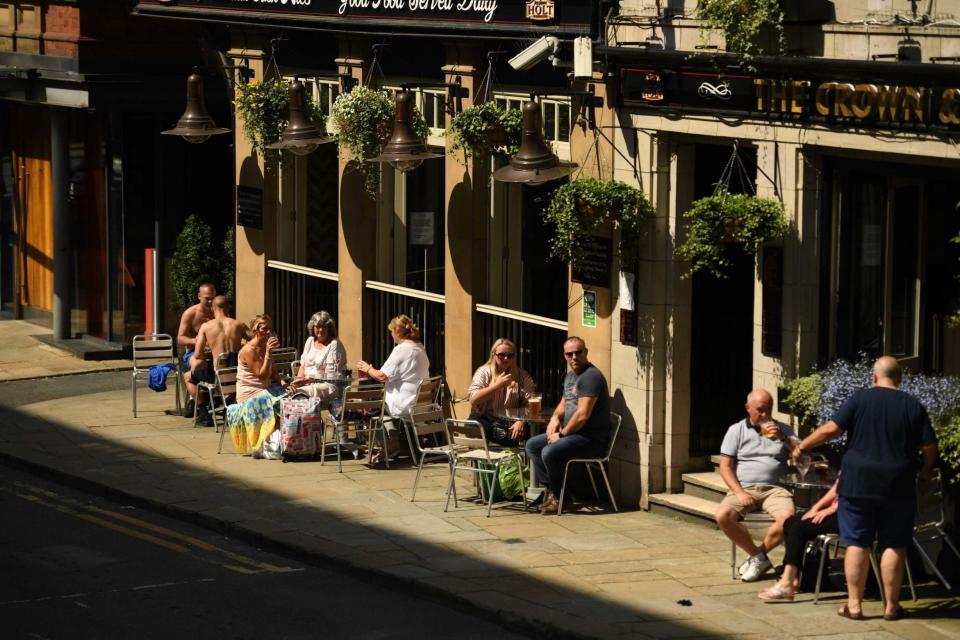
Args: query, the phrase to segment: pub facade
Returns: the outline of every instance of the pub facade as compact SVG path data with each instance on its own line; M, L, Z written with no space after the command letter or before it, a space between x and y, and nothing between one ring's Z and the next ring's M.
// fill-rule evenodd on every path
M461 0L422 2L338 1L140 0L134 12L148 17L201 21L226 46L225 58L255 77L300 78L328 116L337 95L355 86L412 90L429 127L428 143L447 152L405 173L383 164L377 196L369 197L351 154L333 143L271 167L247 143L240 121L234 122L237 223L237 312L242 320L264 311L273 314L285 344L303 346L305 320L319 308L334 312L349 359L382 362L392 346L385 325L396 313L408 313L421 325L432 372L444 374L454 398L461 398L494 339L508 336L547 400L557 400L564 367L560 348L565 335L583 335L593 361L609 379L613 409L625 417L612 462L612 482L621 504L648 507L651 495L681 492L683 473L708 466L727 426L742 417L743 398L753 386L775 391L786 378L804 374L814 365L861 352L898 354L912 369L958 372L957 334L944 320L954 297L957 256L945 239L956 234L958 101L959 67L926 59L960 55L955 29L934 26L924 35L910 31L925 53L922 61L871 60L872 47L896 47L904 32L898 25L862 25L872 39L839 25L869 11L864 2L811 3L834 11L787 24L788 37L808 47L802 55L758 57L750 71L722 48L702 57L695 2L592 2ZM576 271L549 256L550 229L540 216L557 182L534 186L493 181L497 160L458 155L445 132L454 113L486 98L517 109L533 94L541 105L545 138L561 160L578 164L571 177L614 178L642 188L656 208L636 263L619 264L610 232L592 242L589 263ZM684 232L684 213L695 199L711 193L731 162L740 168L728 188L781 198L791 224L788 236L753 259L736 261L728 278L686 274L688 266L673 253ZM505 62L545 36L558 40L555 54L518 71Z

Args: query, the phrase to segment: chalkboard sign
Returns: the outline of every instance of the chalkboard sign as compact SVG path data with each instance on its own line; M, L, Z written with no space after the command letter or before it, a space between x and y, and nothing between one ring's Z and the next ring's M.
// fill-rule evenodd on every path
M583 246L585 256L581 261L572 265L572 280L581 284L605 287L610 287L611 243L611 238L591 237L584 241Z
M635 310L620 309L620 341L623 345L632 346L638 346L637 313Z
M761 349L762 355L779 358L782 354L782 314L783 292L782 282L783 260L783 250L779 247L764 247L761 255L762 275L762 318Z
M263 230L263 192L261 188L242 186L237 186L237 224L246 227Z

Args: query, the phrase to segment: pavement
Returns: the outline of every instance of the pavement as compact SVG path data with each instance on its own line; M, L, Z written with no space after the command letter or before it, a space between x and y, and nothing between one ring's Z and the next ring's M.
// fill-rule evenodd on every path
M44 378L55 376L98 371L132 369L131 360L85 361L75 357L69 352L41 342L38 337L52 335L52 330L34 322L23 320L0 320L0 381Z
M730 543L717 529L640 511L613 512L607 504L585 502L559 517L524 512L520 503L498 503L489 519L482 504L466 501L444 513L443 494L448 472L442 462L426 467L415 503L409 500L415 470L403 459L388 470L349 460L340 474L334 463L255 460L229 451L217 455L219 436L212 428L193 428L191 421L163 413L174 405L172 386L163 394L140 388L138 418L132 418L128 372L107 372L50 379L0 383L0 461L42 472L61 482L202 525L271 549L343 567L396 589L415 590L477 608L501 622L538 637L671 638L824 638L919 639L960 638L960 600L928 580L918 587L919 602L904 601L910 618L894 622L882 621L879 601L865 602L865 622L839 618L834 611L845 601L844 593L830 592L813 606L811 594L800 594L794 603L764 604L754 595L774 578L746 585L730 578ZM454 637L457 630L431 629L432 635ZM469 494L469 479L458 480L461 495Z

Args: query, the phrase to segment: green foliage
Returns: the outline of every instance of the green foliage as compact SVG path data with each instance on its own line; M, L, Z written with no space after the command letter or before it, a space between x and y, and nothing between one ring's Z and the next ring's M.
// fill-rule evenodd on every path
M690 270L683 277L688 277L699 270L706 269L718 277L727 277L725 272L732 264L727 251L740 250L753 257L765 242L782 239L788 227L782 202L776 199L729 193L722 185L713 195L694 201L691 207L683 216L687 219L685 240L676 248L677 255L682 259L690 261Z
M175 251L171 261L171 277L173 289L171 304L176 311L180 312L195 303L199 286L206 282L216 283L221 270L218 259L219 251L214 249L213 233L209 225L192 213L186 220L177 238Z
M465 163L473 154L483 156L492 154L502 160L507 160L518 151L522 130L521 126L522 114L518 109L503 109L494 102L484 102L465 109L453 118L447 134L453 136L452 148L463 152ZM491 139L491 132L498 132L502 134L502 140Z
M336 138L341 147L346 147L364 175L365 188L370 198L376 198L379 190L379 165L366 161L379 155L391 136L395 106L395 101L387 91L377 90L358 85L353 88L350 93L343 93L338 96L332 108L331 119L336 131ZM415 108L413 122L415 134L425 141L430 131L419 110Z
M701 39L706 43L709 31L720 31L725 37L727 50L737 54L742 65L749 70L755 70L752 63L755 56L767 53L777 54L782 53L785 48L785 41L783 25L783 14L780 7L780 0L700 0L697 15L702 20L701 31ZM758 36L765 27L773 30L776 48L773 52L765 50Z
M557 231L551 241L551 253L557 258L574 263L583 258L584 241L608 221L613 222L620 230L619 254L622 263L626 264L636 259L644 220L654 215L654 208L641 190L616 180L607 181L590 178L580 178L562 185L555 190L544 213L545 219L557 226Z
M947 316L947 320L948 326L955 328L960 327L960 301L955 301L955 307L951 313ZM950 243L960 244L960 234L950 239ZM960 284L960 275L955 275L954 277ZM958 267L960 267L960 261L958 261ZM958 204L958 208L960 208L960 204Z
M820 373L812 373L812 374L787 381L784 385L787 394L783 402L792 414L797 417L801 424L811 424L816 423L818 410L825 390L825 385Z
M960 470L960 413L957 413L948 421L939 426L937 430L937 439L939 450L941 460L956 472ZM955 474L953 478L954 482L960 481L960 475Z
M266 149L266 145L277 142L288 122L289 96L289 83L279 77L268 80L258 81L237 85L235 92L235 103L237 115L244 125L245 137L264 160L266 167L275 166L281 158L279 150ZM306 108L314 122L319 122L323 119L319 102L305 95Z
M235 227L229 226L225 231L222 247L223 252L221 256L220 265L220 288L218 288L218 292L225 296L231 303L234 308L236 304L235 289Z

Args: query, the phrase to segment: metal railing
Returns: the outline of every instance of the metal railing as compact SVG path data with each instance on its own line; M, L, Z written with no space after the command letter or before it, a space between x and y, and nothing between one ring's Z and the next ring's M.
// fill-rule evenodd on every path
M367 281L366 286L372 298L373 322L372 329L376 337L378 331L383 331L383 339L377 338L373 340L372 361L376 367L385 362L394 346L386 327L393 318L402 313L408 315L421 330L423 345L430 361L430 370L432 375L445 375L445 299L443 295L408 288L375 281Z
M301 349L307 337L306 324L312 314L320 310L327 310L336 320L338 311L338 274L273 260L267 260L268 276L272 284L272 304L267 312L272 318L274 328L283 345Z
M562 386L567 369L562 353L563 343L568 334L567 322L488 305L476 305L485 353L494 340L502 337L514 341L517 354L517 365L529 372L543 397L543 406L551 409L561 400Z

